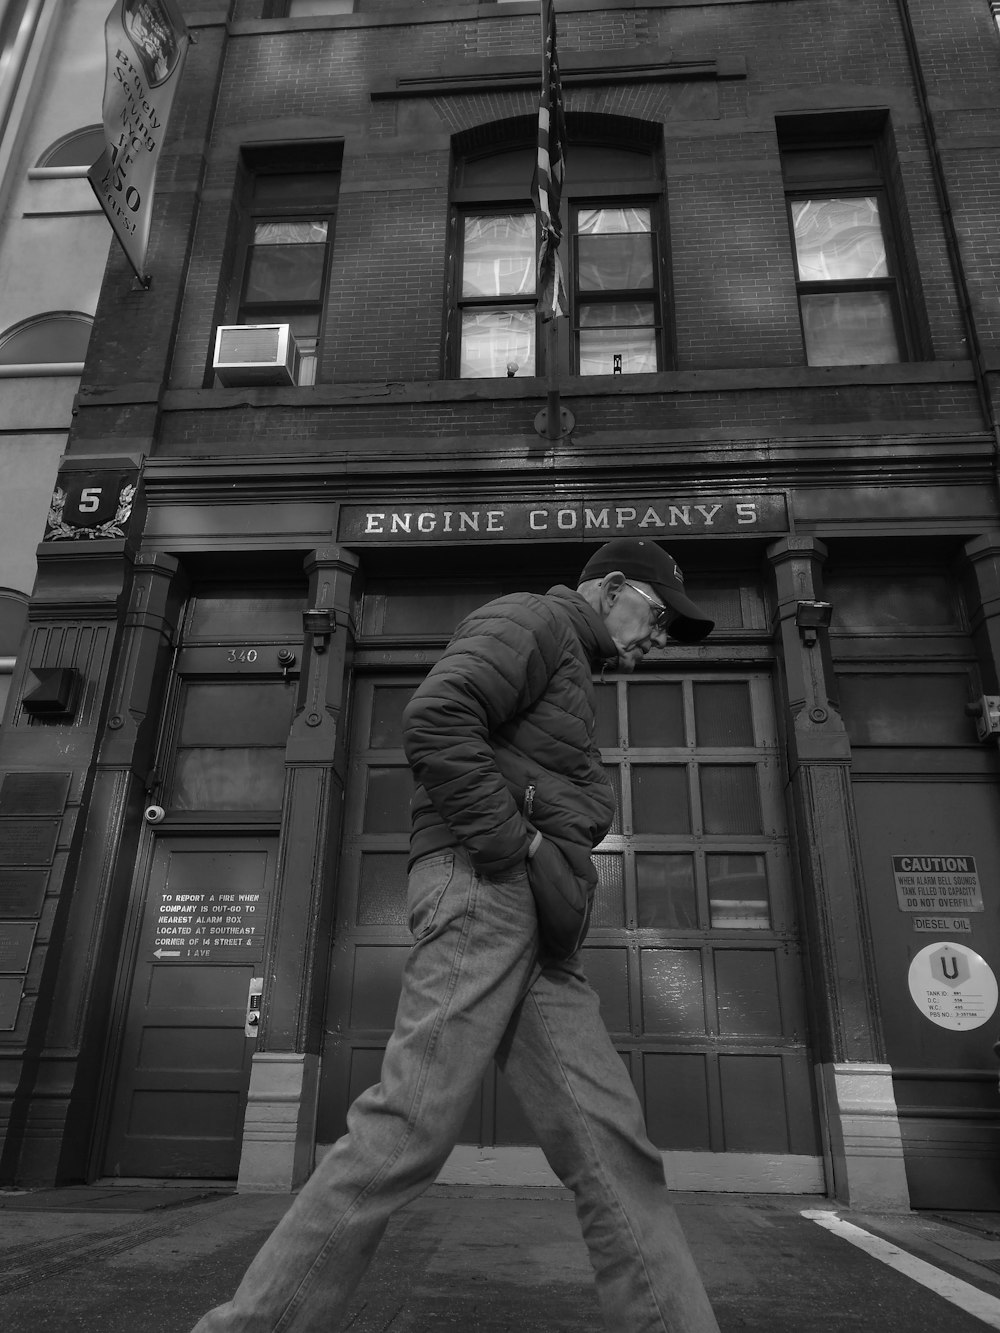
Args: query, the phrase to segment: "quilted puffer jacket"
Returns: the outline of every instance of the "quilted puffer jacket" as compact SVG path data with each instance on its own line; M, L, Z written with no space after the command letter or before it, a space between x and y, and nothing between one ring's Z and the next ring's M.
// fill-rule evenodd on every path
M614 812L614 797L595 742L593 668L618 655L601 617L573 590L559 585L543 595L517 593L496 599L467 617L404 711L404 749L418 784L412 803L411 859L460 843L483 874L496 875L515 868L526 856L534 827L558 846L576 874L594 883L590 852L608 831Z

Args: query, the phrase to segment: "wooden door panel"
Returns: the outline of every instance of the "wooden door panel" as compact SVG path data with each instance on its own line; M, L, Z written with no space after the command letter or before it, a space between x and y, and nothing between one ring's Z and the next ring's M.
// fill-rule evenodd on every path
M229 1178L237 1174L242 1126L254 1040L244 1034L250 979L259 973L263 952L263 921L273 878L274 838L158 836L157 840L145 898L106 1153L105 1173L118 1176Z

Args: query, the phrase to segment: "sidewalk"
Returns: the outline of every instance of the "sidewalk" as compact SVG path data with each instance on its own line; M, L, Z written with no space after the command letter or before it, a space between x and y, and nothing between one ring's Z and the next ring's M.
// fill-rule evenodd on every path
M725 1333L854 1333L942 1333L981 1333L985 1327L1000 1328L1000 1214L860 1216L815 1196L677 1195L677 1207ZM25 1192L0 1191L0 1324L7 1333L187 1333L202 1312L227 1297L258 1247L291 1201L286 1196L224 1194L202 1186L145 1188L91 1187ZM603 1333L589 1267L568 1194L561 1191L438 1187L395 1217L344 1326L352 1333ZM803 1213L843 1219L926 1263L944 1279L956 1278L987 1299L980 1318L868 1254Z

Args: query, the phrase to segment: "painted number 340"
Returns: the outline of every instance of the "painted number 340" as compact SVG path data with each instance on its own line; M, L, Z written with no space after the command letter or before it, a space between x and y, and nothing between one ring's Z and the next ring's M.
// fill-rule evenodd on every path
M235 649L230 650L227 660L230 662L245 662L252 663L257 661L258 657L258 651L254 648L247 648Z

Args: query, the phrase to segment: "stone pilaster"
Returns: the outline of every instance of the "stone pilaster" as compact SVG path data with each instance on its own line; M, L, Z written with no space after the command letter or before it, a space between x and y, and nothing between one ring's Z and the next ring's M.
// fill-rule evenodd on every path
M238 1184L239 1190L291 1190L301 1183L312 1167L321 1021L332 909L336 888L335 852L339 846L346 749L341 721L346 703L346 669L355 633L352 617L352 585L359 564L354 554L334 546L313 552L308 559L310 608L332 612L335 629L327 641L306 632L297 706L286 753L287 771L279 846L274 909L275 933L268 945L258 1047L253 1059Z
M800 605L822 601L822 567L827 552L822 542L810 537L788 537L768 549L776 600L774 631L784 695L783 724L802 891L802 913L809 959L819 1088L827 1131L827 1146L832 1189L837 1198L854 1207L907 1208L909 1199L889 1065L885 1064L874 977L874 965L850 782L851 750L846 730L836 705L836 686L825 628L813 629L796 623Z
M969 608L973 636L976 643L986 693L1000 693L1000 531L986 533L965 545L965 562L966 601Z
M140 554L135 557L127 604L123 610L120 645L100 712L96 759L86 794L77 866L71 895L65 906L65 924L35 1085L26 1116L19 1177L25 1181L77 1180L88 1176L113 991L121 943L121 931L131 891L147 778L153 763L157 719L168 676L176 625L183 599L176 559L164 554Z

